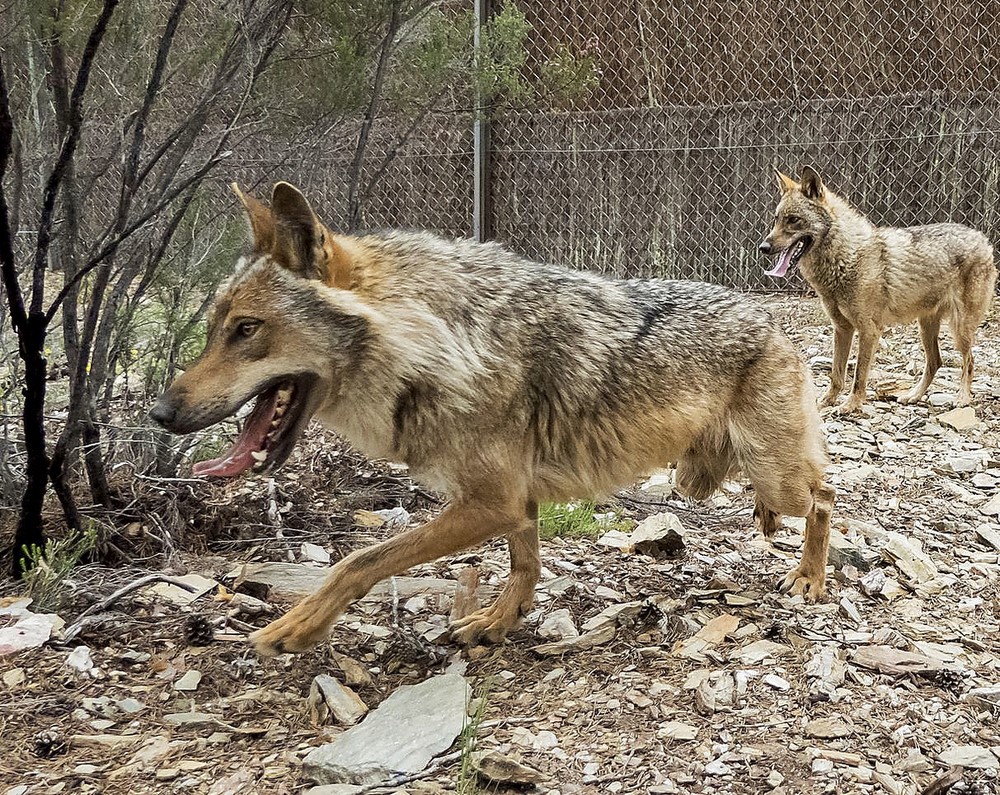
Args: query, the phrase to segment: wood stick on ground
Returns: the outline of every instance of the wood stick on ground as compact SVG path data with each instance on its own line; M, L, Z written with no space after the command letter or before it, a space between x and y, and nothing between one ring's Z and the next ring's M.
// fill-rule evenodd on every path
M103 613L118 600L128 594L153 582L162 581L192 592L197 591L196 587L179 579L158 573L153 573L144 576L120 588L104 599L87 608L63 633L62 643L69 643L88 625L93 623L100 617L96 614Z
M963 779L964 769L960 766L956 766L951 768L948 772L938 778L923 789L921 795L943 795Z

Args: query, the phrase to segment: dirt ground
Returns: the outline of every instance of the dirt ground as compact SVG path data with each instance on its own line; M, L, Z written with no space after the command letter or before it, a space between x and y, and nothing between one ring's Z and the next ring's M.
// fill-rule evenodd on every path
M543 541L543 579L526 625L498 647L472 649L466 670L483 711L475 730L477 745L516 757L543 774L542 793L893 793L1000 793L996 761L1000 756L1000 497L1000 326L994 314L978 336L974 427L958 431L941 421L957 385L956 353L945 341L945 363L928 401L912 407L879 397L858 418L825 418L838 499L833 522L838 541L827 601L812 606L778 593L773 586L793 564L802 536L792 521L770 546L752 528L752 495L737 483L704 504L635 487L609 504L631 520L670 510L685 526L683 552L660 560L579 537ZM363 600L339 622L329 643L308 654L260 660L248 648L244 636L286 605L268 597L233 608L231 571L247 561L301 561L303 541L318 544L336 558L390 532L383 527L357 527L356 512L403 506L416 522L437 510L438 499L411 485L399 468L366 462L314 429L290 465L275 475L219 485L187 480L143 484L134 517L114 541L129 565L80 567L71 576L71 600L58 612L69 624L89 605L153 570L175 575L197 573L224 584L184 606L142 588L123 597L72 640L0 658L0 794L181 792L188 793L294 793L308 790L300 759L343 729L314 725L308 704L309 685L318 673L353 679L353 689L372 709L398 687L442 671L460 652L440 631L451 608L450 594ZM832 334L813 299L767 299L807 358L820 388L825 388ZM617 605L613 637L554 656L540 653L539 623L565 608L576 628ZM916 331L907 327L888 334L876 362L875 391L884 396L913 383L922 362ZM411 573L452 579L469 566L478 568L484 594L495 592L507 573L504 548L497 542ZM386 791L425 793L453 790L462 779L460 759L419 780ZM94 667L80 673L66 659L75 647L87 646ZM14 597L18 586L6 584L0 594ZM481 783L479 791L509 791Z

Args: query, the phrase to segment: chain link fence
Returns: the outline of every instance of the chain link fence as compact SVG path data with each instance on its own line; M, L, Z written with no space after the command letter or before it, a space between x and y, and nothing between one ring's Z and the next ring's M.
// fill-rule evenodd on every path
M536 80L566 51L593 64L593 82L575 98L498 106L493 112L490 177L493 237L527 256L627 276L661 276L707 280L746 290L802 289L800 279L776 282L763 274L769 265L755 247L769 228L776 197L774 167L795 175L802 164L815 165L831 188L846 195L878 224L910 225L950 220L974 226L1000 242L1000 4L988 0L835 0L824 2L696 0L686 3L519 0L517 5L531 25L525 71ZM470 116L454 111L429 117L420 134L406 145L368 199L364 226L422 226L455 235L469 234L473 158ZM335 206L343 190L332 183L343 169L322 163L323 192Z

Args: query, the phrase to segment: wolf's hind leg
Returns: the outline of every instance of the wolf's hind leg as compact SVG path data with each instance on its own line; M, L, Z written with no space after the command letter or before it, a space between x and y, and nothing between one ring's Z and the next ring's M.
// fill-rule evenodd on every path
M466 647L481 642L500 643L509 631L517 627L533 604L535 588L540 576L541 567L536 513L523 528L507 535L510 557L510 575L504 590L493 603L485 608L453 622L451 626L452 637Z
M899 398L899 402L906 404L915 403L925 394L941 364L938 339L940 330L940 317L936 315L920 318L919 325L922 345L925 356L925 365L921 380L910 390L906 394Z
M356 551L339 561L318 591L304 599L283 616L251 635L250 640L260 653L268 656L284 652L301 652L323 640L328 634L333 623L352 602L362 597L378 582L415 566L461 550L495 536L507 534L524 524L523 508L515 509L511 504L485 500L466 499L453 502L435 519L400 534L380 544Z

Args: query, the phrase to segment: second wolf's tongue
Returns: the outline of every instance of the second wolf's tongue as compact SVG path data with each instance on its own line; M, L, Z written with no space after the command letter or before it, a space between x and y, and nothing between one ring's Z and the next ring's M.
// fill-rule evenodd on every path
M785 277L792 260L792 247L790 246L780 254L776 263L772 270L766 272L765 275L773 276L781 278Z
M267 435L277 402L278 391L276 389L258 398L257 403L246 420L242 431L229 450L220 457L196 463L191 472L197 477L234 477L251 468L256 461L251 454L262 449Z

